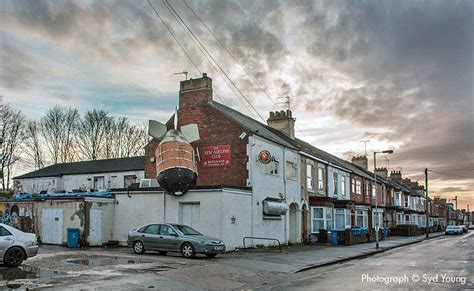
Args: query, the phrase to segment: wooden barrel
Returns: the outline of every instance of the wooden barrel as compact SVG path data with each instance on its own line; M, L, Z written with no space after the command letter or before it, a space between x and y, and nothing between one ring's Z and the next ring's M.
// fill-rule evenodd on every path
M160 144L157 148L155 154L156 160L156 164L157 176L159 173L168 169L177 168L185 168L197 173L197 168L194 155L194 151L193 147L189 144L184 143L180 141L171 141Z

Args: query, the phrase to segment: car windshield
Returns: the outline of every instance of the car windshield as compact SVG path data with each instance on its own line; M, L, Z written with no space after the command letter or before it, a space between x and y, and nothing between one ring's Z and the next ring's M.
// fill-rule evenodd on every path
M457 227L455 226L449 226L446 228L451 229L455 229Z
M185 235L202 235L201 233L190 227L185 225L172 225L173 227Z

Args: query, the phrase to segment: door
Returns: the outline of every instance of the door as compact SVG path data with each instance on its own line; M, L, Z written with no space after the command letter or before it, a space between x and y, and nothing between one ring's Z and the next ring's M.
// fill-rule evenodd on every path
M200 203L181 203L180 206L180 218L179 220L180 224L181 224L187 225L197 230L201 229L200 228Z
M0 258L3 258L5 253L5 252L9 247L13 243L14 239L13 235L7 230L4 227L0 226Z
M102 244L102 210L100 209L90 209L90 215L89 236L89 245L92 246L101 246Z
M176 232L173 228L168 225L164 224L160 225L160 230L158 242L158 247L160 250L179 251L179 239Z
M298 238L298 231L297 212L297 205L294 203L292 203L289 208L290 208L289 215L289 226L290 230L289 233L290 237L289 238L290 242L295 243L297 242Z
M42 243L49 244L59 244L59 245L63 243L63 209L57 208L43 208L42 213L41 224L42 222L41 239Z
M159 235L160 224L150 224L145 230L142 235L142 240L145 246L145 249L158 249Z

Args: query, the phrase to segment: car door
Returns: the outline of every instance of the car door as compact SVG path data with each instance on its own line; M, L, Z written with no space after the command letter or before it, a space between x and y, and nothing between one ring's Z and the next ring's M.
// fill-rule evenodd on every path
M142 240L146 249L157 249L158 247L159 233L160 225L158 224L150 224L144 231L141 236L142 236Z
M13 243L14 241L14 236L7 230L2 226L0 226L0 258L3 258L6 251Z
M179 242L178 237L176 232L171 226L164 224L163 223L160 227L160 235L158 244L160 249L164 249L170 251L179 251L179 247L178 246Z

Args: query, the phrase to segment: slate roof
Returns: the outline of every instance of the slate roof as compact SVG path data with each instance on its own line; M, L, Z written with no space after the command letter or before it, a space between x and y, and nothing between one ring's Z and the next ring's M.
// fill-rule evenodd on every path
M90 161L86 161L67 163L62 163L49 166L14 178L15 179L50 177L57 177L65 175L86 174L96 173L117 172L140 170L144 170L144 156L136 156L138 157L119 158Z

